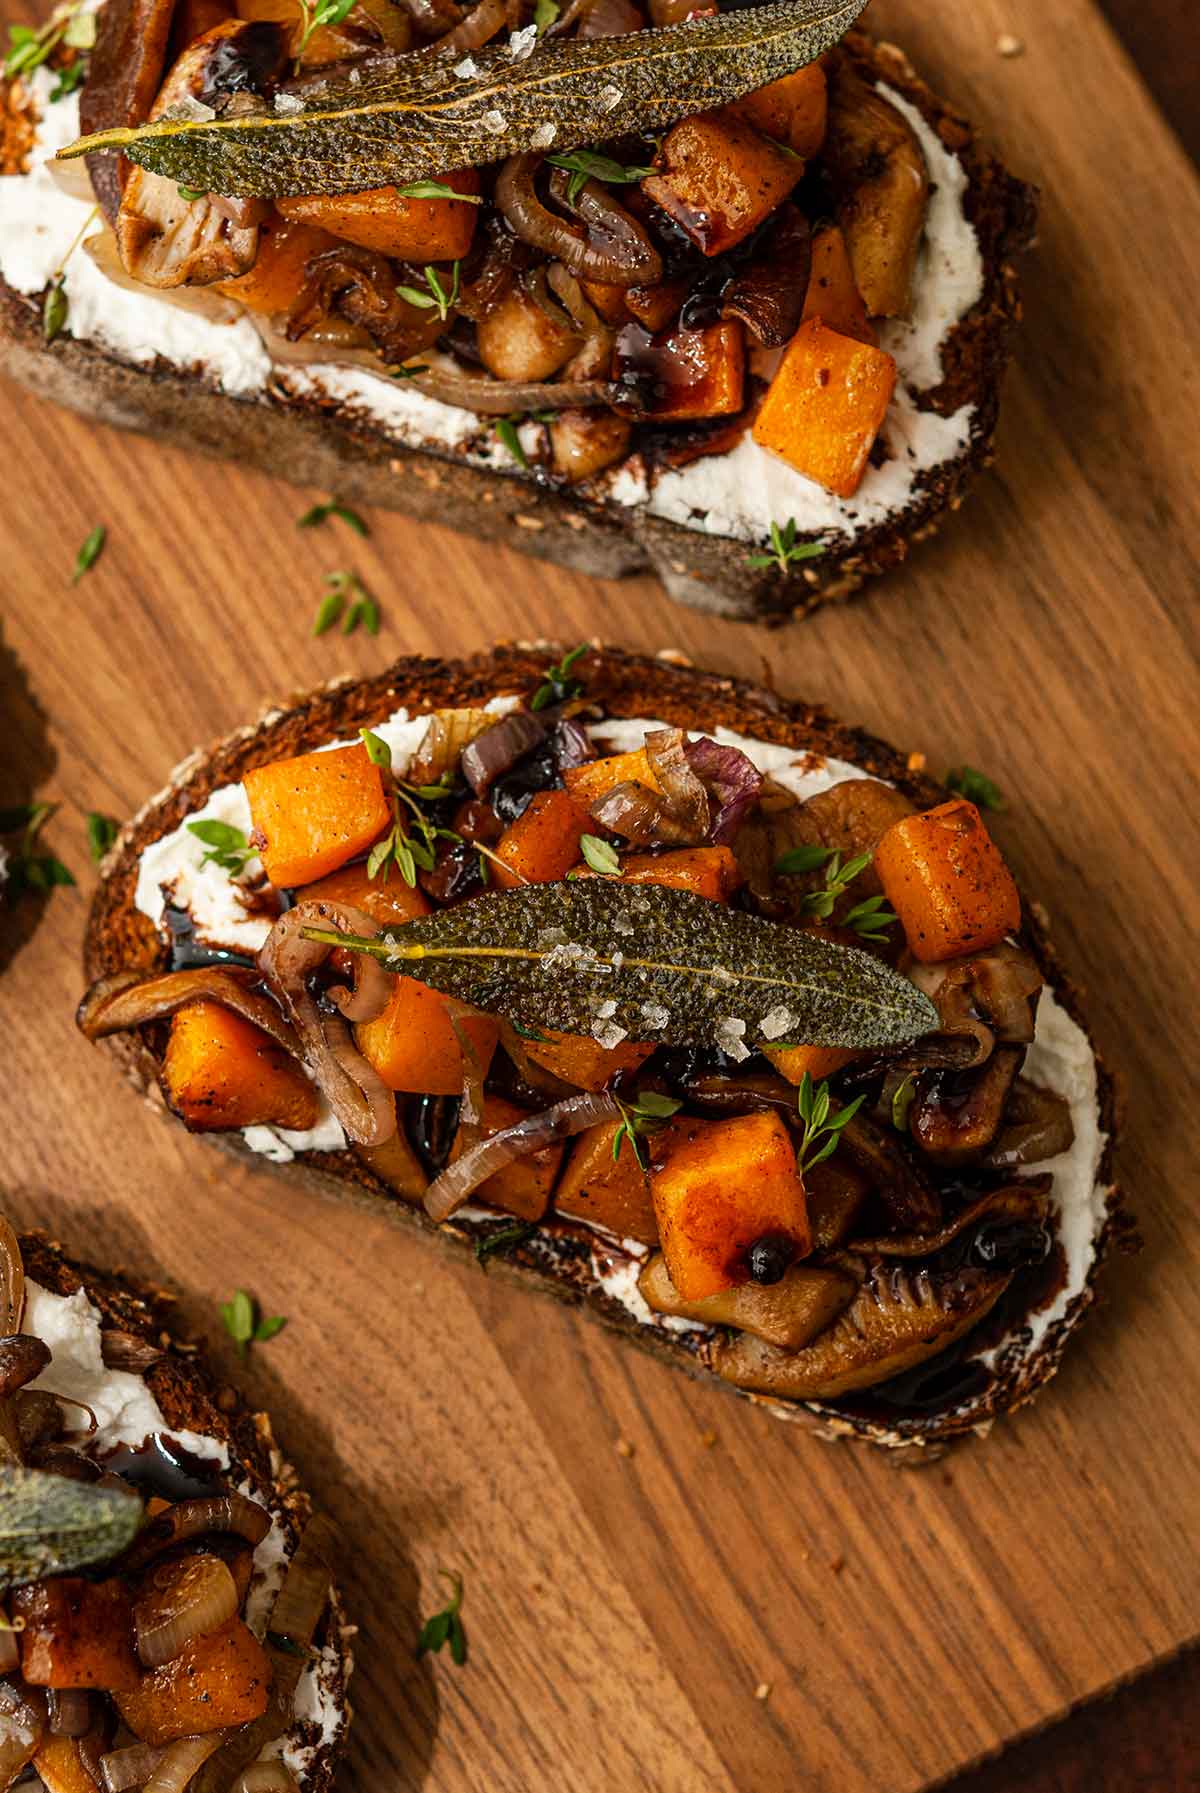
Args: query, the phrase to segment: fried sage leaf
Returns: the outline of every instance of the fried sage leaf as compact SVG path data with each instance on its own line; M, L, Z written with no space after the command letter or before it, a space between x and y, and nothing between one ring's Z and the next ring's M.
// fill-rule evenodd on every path
M658 130L689 114L725 104L814 60L839 39L862 11L866 0L779 0L770 4L621 36L551 41L526 61L515 61L505 45L483 48L470 57L477 72L460 75L457 51L377 55L296 81L285 90L286 106L209 119L179 118L97 132L58 152L65 159L114 148L144 168L192 188L234 196L273 196L351 191L417 179L537 149L567 150L633 132Z
M526 1028L544 1027L604 1037L617 1028L635 1040L702 1046L724 1045L736 1055L781 1036L823 1046L879 1048L907 1041L939 1025L933 1005L916 987L873 956L676 889L597 878L538 885L488 895L370 939L317 928L303 930L305 937L371 953L391 969Z
M135 1492L85 1483L60 1475L21 1467L0 1469L0 1589L7 1589L56 1573L72 1571L113 1560L125 1550L139 1529L144 1506Z

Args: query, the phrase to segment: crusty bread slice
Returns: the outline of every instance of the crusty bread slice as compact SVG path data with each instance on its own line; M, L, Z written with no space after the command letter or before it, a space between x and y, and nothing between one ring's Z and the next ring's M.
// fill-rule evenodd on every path
M338 493L345 501L391 508L605 578L652 569L673 597L705 611L747 618L782 618L852 593L869 577L889 570L960 505L977 472L989 463L1011 333L1021 311L1013 256L1032 239L1037 205L1034 190L1008 173L965 118L922 82L900 50L855 31L844 48L866 79L884 80L917 107L967 174L965 209L978 239L983 265L983 293L943 346L944 379L920 404L947 416L968 405L974 408L969 437L959 453L919 480L904 507L786 572L750 567L747 543L693 528L611 501L595 502L520 474L480 470L453 455L403 447L366 416L328 402L271 392L249 398L231 398L200 375L183 375L168 364L142 368L65 333L48 346L43 339L40 302L0 284L0 370L42 396L98 420Z
M56 1295L69 1296L82 1289L99 1314L101 1329L132 1336L159 1353L143 1376L169 1426L216 1439L228 1448L231 1479L267 1508L291 1537L292 1548L312 1514L311 1502L296 1473L275 1442L269 1415L246 1408L235 1390L216 1384L202 1347L179 1337L175 1297L168 1291L132 1280L122 1272L98 1269L73 1258L41 1230L20 1235L19 1243L26 1276ZM342 1725L328 1735L312 1719L301 1719L291 1736L303 1756L299 1793L330 1793L345 1745L351 1711L346 1690L354 1662L340 1598L335 1586L319 1636L322 1652L322 1687L346 1716Z
M337 682L188 758L161 791L124 828L103 865L86 932L84 958L88 981L129 967L149 974L168 968L168 954L151 923L134 905L139 857L148 845L175 828L216 790L253 768L377 724L403 705L414 715L446 707L478 705L497 695L530 692L559 645L503 645L468 660L401 659L373 679ZM696 730L725 727L759 740L846 761L903 789L917 805L928 807L947 795L900 752L862 730L843 725L823 710L745 682L716 676L670 661L604 648L589 665L588 686L612 716L641 716ZM1111 1185L1112 1085L1098 1067L1099 1121L1108 1138L1096 1180L1106 1193L1095 1229L1095 1257L1086 1282L1031 1353L1005 1351L1005 1367L987 1390L958 1405L887 1421L827 1404L783 1402L747 1395L828 1435L851 1432L890 1445L925 1443L976 1427L1026 1400L1054 1371L1067 1338L1094 1298L1094 1277L1118 1214L1118 1197ZM597 1285L577 1253L551 1251L536 1239L493 1261L494 1272L581 1306L628 1339L697 1375L710 1373L688 1336L642 1325ZM456 1222L435 1229L423 1211L400 1202L351 1152L304 1152L276 1171L384 1211L398 1224L466 1253L474 1243L474 1226ZM138 1089L155 1095L165 1028L108 1041ZM1055 959L1036 906L1026 903L1026 938L1059 1002L1082 1027L1077 1002ZM1046 1292L1029 1272L1029 1302L1035 1307ZM208 1135L248 1156L239 1135Z

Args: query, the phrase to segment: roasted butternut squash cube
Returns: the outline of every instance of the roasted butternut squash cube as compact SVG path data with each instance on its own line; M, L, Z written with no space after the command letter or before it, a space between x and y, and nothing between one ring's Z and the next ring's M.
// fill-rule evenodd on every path
M753 440L837 496L849 498L857 491L896 384L896 364L890 354L832 331L816 316L803 323L787 348L752 427Z
M722 115L731 114L750 124L769 138L785 143L806 161L817 155L825 138L828 112L827 84L824 70L818 61L766 85L724 109Z
M956 798L931 810L899 820L885 833L875 853L875 867L889 903L900 919L910 951L922 962L936 962L983 950L997 944L1020 926L1020 898L1015 882L973 802Z
M263 1647L240 1619L235 1618L219 1629L193 1638L178 1656L162 1666L144 1673L136 1690L119 1692L115 1700L122 1719L138 1739L158 1748L180 1738L249 1723L266 1712L272 1685L272 1668Z
M580 858L580 838L592 825L584 807L566 790L556 789L537 793L525 810L505 831L495 849L495 860L490 862L491 875L500 889L510 889L526 883L554 882L562 879Z
M285 218L317 227L337 237L395 259L419 264L452 262L465 256L470 248L479 207L470 201L481 190L477 170L468 167L435 176L437 182L465 195L467 199L407 197L394 185L344 194L321 194L280 198L276 205Z
M462 1094L464 1078L463 1052L452 1022L448 1000L437 991L408 978L400 978L384 1012L373 1020L359 1024L354 1031L358 1047L389 1088L402 1092L445 1096ZM485 1075L500 1037L498 1023L489 1016L465 1016L458 1025L473 1045Z
M99 1689L116 1693L139 1687L142 1671L135 1652L130 1597L123 1582L116 1578L93 1583L77 1577L59 1577L17 1588L10 1598L13 1616L24 1623L20 1635L21 1673L31 1686L61 1689Z
M775 1112L763 1112L717 1121L689 1119L676 1121L650 1140L652 1194L664 1256L672 1283L682 1299L693 1302L747 1280L746 1255L755 1241L768 1235L791 1239L797 1258L807 1255L812 1245L803 1183L797 1171L795 1149L786 1125Z
M731 320L696 329L671 329L654 336L642 324L630 324L618 335L614 365L617 377L635 382L641 416L663 421L681 421L736 414L743 408L745 379L745 338L741 321Z
M812 236L810 273L802 321L815 317L840 335L873 345L877 342L876 333L869 319L864 301L857 287L846 243L840 228L831 225L816 231Z
M161 1076L169 1106L192 1131L223 1131L255 1125L273 1125L300 1132L315 1126L320 1111L317 1090L298 1062L264 1031L219 1002L200 1000L180 1008L172 1018Z
M660 1241L648 1175L626 1138L614 1160L613 1147L621 1122L611 1122L585 1130L574 1144L556 1192L555 1210L562 1215L605 1230L619 1238L627 1238L655 1246Z
M686 848L655 854L633 854L621 859L621 875L624 882L634 884L649 883L691 891L710 900L727 902L742 884L743 877L735 856L730 848L723 846Z
M564 784L576 802L586 809L620 785L631 782L644 784L654 792L661 794L661 786L651 767L644 748L604 757L577 767L567 768L563 774Z
M591 1037L561 1033L546 1029L546 1040L526 1039L523 1043L527 1056L557 1077L579 1088L591 1091L602 1091L621 1073L636 1070L656 1050L655 1045L624 1041L613 1047L605 1047Z
M475 1193L481 1201L526 1220L537 1221L546 1213L565 1150L565 1142L558 1141L537 1152L513 1160L483 1182ZM485 1098L479 1139L488 1138L528 1117L529 1111L489 1093ZM456 1162L468 1147L461 1129L450 1152L450 1163Z
M803 162L754 129L750 124L726 111L705 113L682 120L667 133L661 152L662 169L642 179L641 189L673 218L707 257L725 253L756 230L791 191L803 173Z
M745 1282L698 1300L684 1301L672 1283L664 1256L657 1254L649 1260L638 1278L639 1289L652 1311L717 1326L724 1325L755 1334L782 1349L795 1352L806 1345L847 1306L857 1293L858 1281L850 1272L834 1268L793 1265L777 1283L767 1285Z
M807 1072L815 1083L833 1075L858 1056L854 1050L800 1044L792 1046L763 1047L764 1054L787 1081L798 1086Z
M248 272L235 279L217 284L216 290L256 313L269 315L288 311L306 284L306 265L310 257L337 246L338 239L314 225L290 220L277 213L260 226L258 256Z
M33 1758L33 1765L48 1793L96 1793L96 1782L82 1761L78 1740L69 1736L49 1735L42 1742Z
M372 763L364 746L355 745L288 758L250 771L243 780L251 808L255 842L259 847L268 878L278 888L312 884L364 852L392 826L392 805L380 767Z

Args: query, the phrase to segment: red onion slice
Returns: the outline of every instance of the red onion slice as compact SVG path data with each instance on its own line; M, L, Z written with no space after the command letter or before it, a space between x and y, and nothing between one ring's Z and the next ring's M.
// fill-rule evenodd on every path
M260 1503L236 1492L180 1501L147 1523L121 1562L122 1573L128 1574L143 1567L164 1551L197 1536L212 1532L234 1534L256 1547L271 1529L271 1514Z
M719 744L707 736L702 736L686 743L684 751L690 768L706 789L713 811L707 838L714 844L728 844L759 797L764 778L745 753L738 748Z
M678 728L648 731L645 737L646 758L661 789L672 820L690 841L698 843L707 837L710 821L709 803L705 788L691 766L683 730Z
M100 1769L106 1793L129 1793L130 1789L143 1787L157 1767L165 1752L163 1748L139 1743L106 1754L100 1758Z
M167 1017L191 1001L212 1000L232 1009L262 1029L295 1058L302 1056L298 1037L269 999L248 986L258 980L255 973L235 967L200 967L148 978L129 970L99 979L86 993L77 1012L77 1025L90 1042Z
M528 711L518 709L511 712L477 735L462 751L461 770L477 797L483 797L498 778L508 771L528 752L545 738L545 729Z
M508 1163L619 1115L619 1106L611 1094L587 1093L573 1096L540 1113L533 1114L471 1147L462 1157L442 1171L430 1187L425 1198L425 1208L434 1222L443 1222L493 1174Z
M168 1745L144 1786L143 1793L182 1793L202 1766L224 1743L227 1733L226 1729L218 1729L206 1735L182 1738Z
M359 1144L379 1145L392 1136L397 1125L394 1095L356 1047L344 1017L323 1015L308 987L308 977L335 950L329 945L304 939L302 931L306 926L355 932L364 920L359 911L346 906L305 899L279 918L258 957L258 967L298 1032L306 1065L348 1136ZM342 1011L362 1020L382 1010L391 992L372 979L360 987L366 992L361 1001L351 997ZM379 932L374 921L367 921L368 931Z

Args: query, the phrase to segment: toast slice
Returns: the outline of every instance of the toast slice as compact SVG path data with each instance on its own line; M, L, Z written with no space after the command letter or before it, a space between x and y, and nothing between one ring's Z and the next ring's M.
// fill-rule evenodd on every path
M310 1498L274 1440L269 1415L246 1408L234 1390L217 1386L201 1348L178 1337L174 1298L168 1293L77 1261L40 1231L16 1238L4 1222L5 1253L18 1249L24 1277L23 1329L49 1346L49 1360L30 1389L62 1393L90 1407L97 1422L90 1435L63 1425L26 1442L25 1465L84 1478L80 1455L127 1477L147 1502L160 1499L150 1524L133 1548L146 1563L167 1563L179 1546L152 1547L153 1517L176 1510L166 1502L195 1502L233 1490L268 1513L271 1527L251 1557L241 1541L259 1530L214 1529L201 1539L237 1576L244 1623L265 1643L275 1674L294 1679L291 1655L271 1632L276 1595L303 1537L319 1553ZM229 1729L221 1749L198 1771L192 1784L200 1793L222 1793L247 1762L281 1755L300 1793L329 1793L344 1749L351 1715L346 1690L354 1662L339 1593L332 1583L311 1641L294 1693L288 1693L291 1724L248 1719L243 1730ZM104 1570L137 1598L145 1583L142 1568L123 1556ZM50 1788L83 1784L58 1760L36 1764ZM121 1707L135 1739L157 1742L149 1722ZM153 1724L172 1723L171 1695L153 1714ZM131 1687L130 1680L103 1677L83 1685ZM54 1589L53 1579L12 1595L37 1600L37 1588ZM99 1751L130 1744L112 1741L111 1723ZM199 1686L206 1669L198 1659L191 1667ZM83 1646L98 1646L99 1636L84 1636ZM68 1676L50 1685L79 1685ZM142 1423L157 1429L139 1437Z
M760 1385L736 1390L829 1436L854 1435L889 1445L924 1444L977 1428L1023 1402L1052 1375L1067 1339L1093 1300L1095 1277L1119 1212L1110 1169L1114 1115L1111 1083L1091 1048L1074 993L1058 965L1035 905L1025 905L1019 941L1046 986L1028 1073L1069 1102L1075 1141L1061 1161L1033 1165L1033 1181L1048 1193L1049 1256L1017 1273L991 1318L969 1334L967 1346L935 1359L946 1380L916 1400L867 1394L827 1399L782 1398ZM374 679L335 683L188 758L163 790L124 827L102 870L84 941L87 979L151 977L179 964L165 930L145 910L166 899L166 860L142 856L188 835L183 823L200 811L226 814L229 788L256 768L355 737L407 711L409 752L434 711L473 709L536 691L557 648L506 645L464 661L403 658ZM577 1305L631 1341L698 1376L722 1375L723 1326L667 1320L647 1306L637 1285L648 1246L612 1235L636 1229L611 1219L612 1232L580 1224L580 1204L569 1218L552 1211L514 1240L510 1219L474 1202L436 1229L411 1190L405 1199L341 1138L255 1128L209 1136L242 1153L250 1140L282 1173L386 1212L397 1223L465 1253L499 1239L495 1271ZM631 718L713 735L755 754L781 778L876 781L900 810L929 810L948 795L898 750L816 707L678 663L603 648L587 654L583 703L602 704L602 720L590 724L599 737ZM158 1021L108 1041L128 1076L143 1093L161 1093L167 1029ZM892 1300L922 1299L920 1278L904 1283L915 1266L892 1262L876 1283L881 1311ZM194 948L202 929L174 935L176 947ZM625 723L620 745L628 750L643 730ZM826 1262L845 1268L835 1249Z
M1032 240L1037 202L1032 188L1010 175L963 115L928 89L898 48L854 31L837 52L862 82L905 106L920 128L934 196L927 246L917 264L918 321L911 329L892 319L882 339L900 361L902 402L894 398L884 426L888 446L854 498L833 499L742 434L735 445L679 468L659 463L653 445L579 485L566 485L547 462L547 432L527 425L529 468L519 466L486 419L438 406L436 428L396 382L352 367L271 365L245 313L223 300L224 330L147 288L118 287L78 251L66 276L71 308L65 329L47 344L41 316L54 260L43 220L68 209L52 232L66 243L87 215L83 204L62 194L39 165L47 150L71 139L74 98L47 104L48 82L8 93L14 124L8 177L0 176L0 369L30 389L91 418L336 492L346 501L388 507L605 578L652 570L674 598L710 612L753 619L803 615L898 564L958 506L991 455L1002 379L1021 306L1013 257ZM822 546L817 558L762 562L772 524L783 525L797 515L800 542Z

